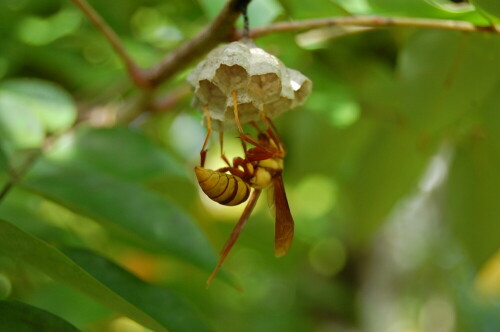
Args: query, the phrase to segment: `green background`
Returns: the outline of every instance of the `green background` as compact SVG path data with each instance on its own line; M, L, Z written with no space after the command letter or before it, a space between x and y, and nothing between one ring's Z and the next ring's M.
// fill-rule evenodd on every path
M128 122L120 116L140 95L108 43L69 0L4 0L0 2L0 190L13 186L0 201L0 330L35 331L141 331L145 330L247 332L456 331L490 332L500 330L500 131L500 37L494 34L400 28L361 31L339 27L276 34L256 39L256 44L281 59L287 66L301 71L313 81L313 92L306 103L275 120L288 151L283 177L295 224L295 241L288 255L277 260L273 254L273 220L263 196L216 280L208 290L204 287L222 246L244 207L221 207L203 197L193 174L206 131L201 124L201 114L190 106L191 94L180 93L178 102L167 110L144 113ZM89 2L118 34L130 56L146 69L198 32L216 16L225 1L94 0ZM472 4L439 0L339 0L333 1L253 0L249 9L251 27L265 26L273 22L358 14L464 20L484 27L500 19L496 1L477 0ZM158 87L157 98L185 90L189 68ZM226 133L226 151L229 157L242 155L236 133ZM207 167L221 167L215 138L209 148Z

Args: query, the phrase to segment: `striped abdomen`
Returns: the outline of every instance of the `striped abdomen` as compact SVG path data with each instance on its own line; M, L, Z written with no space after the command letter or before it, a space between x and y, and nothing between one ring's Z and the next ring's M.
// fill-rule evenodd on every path
M232 206L240 204L248 199L250 192L250 186L240 178L231 174L224 173L207 169L198 166L194 168L200 186L203 191L210 199L223 205Z

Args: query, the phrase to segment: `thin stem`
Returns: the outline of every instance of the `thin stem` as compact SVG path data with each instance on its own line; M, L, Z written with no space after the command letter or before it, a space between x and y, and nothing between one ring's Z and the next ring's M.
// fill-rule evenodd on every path
M15 185L24 175L30 168L41 154L42 150L38 149L32 152L27 158L23 164L18 171L11 170L11 174L10 178L0 191L0 203L13 188Z
M246 7L251 0L229 0L216 18L203 30L197 35L182 45L175 51L169 54L159 63L147 72L150 83L155 86L166 80L188 66L191 62L205 54L220 43L229 39L234 33L234 26L236 21L241 13L241 9Z
M249 29L250 31L249 24L249 18L247 10L248 4L241 8L241 9L244 22L243 31L242 31L244 39L245 38L249 38Z
M305 30L329 26L358 26L379 28L396 27L404 27L434 29L449 30L468 32L473 32L500 33L500 26L496 25L486 26L477 26L469 22L463 21L420 18L394 17L370 16L348 16L344 17L337 17L318 19L303 20L286 22L279 22L265 27L255 28L250 30L250 37L255 38L276 33ZM240 31L233 38L238 39L245 33Z
M94 25L101 32L124 63L130 76L136 85L141 88L149 88L149 83L145 76L144 71L138 67L138 66L127 53L122 44L118 36L96 11L84 0L71 0L87 17Z
M154 113L160 113L169 110L175 106L185 98L192 94L192 90L190 86L186 83L181 85L173 90L169 92L164 96L153 102L151 106L151 111Z
M10 178L0 191L0 203L7 195L12 189L24 176L41 156L42 156L43 152L48 150L58 138L65 134L72 131L80 122L78 119L72 126L62 133L54 134L46 136L40 147L31 151L24 162L17 171L12 167L10 167Z

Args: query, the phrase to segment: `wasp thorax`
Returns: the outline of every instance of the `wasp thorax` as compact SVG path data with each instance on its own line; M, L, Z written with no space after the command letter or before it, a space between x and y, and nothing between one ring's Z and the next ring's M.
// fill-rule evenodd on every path
M242 124L253 121L259 121L264 110L269 118L274 118L286 111L302 104L310 93L312 85L311 81L299 72L288 68L276 57L259 48L249 39L244 39L239 41L223 45L211 51L197 66L189 75L188 80L195 90L194 106L198 108L206 106L216 129L222 124L234 125L234 107L233 92L236 92L239 117Z
M272 179L272 175L271 174L267 169L263 168L257 168L254 173L253 177L250 180L251 186L256 189L264 189L268 187L271 183Z
M277 158L271 158L273 159L268 159L262 160L258 162L258 166L261 167L276 171L284 170L283 169L283 159Z

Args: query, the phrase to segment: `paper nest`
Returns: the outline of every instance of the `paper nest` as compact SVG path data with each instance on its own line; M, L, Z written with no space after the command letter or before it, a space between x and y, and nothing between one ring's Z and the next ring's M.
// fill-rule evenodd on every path
M206 104L215 130L222 127L234 126L233 99L232 92L236 90L239 119L242 124L252 121L260 121L261 113L264 109L268 117L273 118L303 103L311 91L312 82L298 71L288 68L276 57L255 46L249 38L223 45L211 51L197 66L190 74L187 80L194 88L193 106L200 109Z

